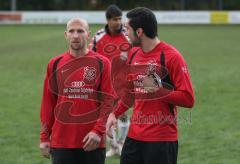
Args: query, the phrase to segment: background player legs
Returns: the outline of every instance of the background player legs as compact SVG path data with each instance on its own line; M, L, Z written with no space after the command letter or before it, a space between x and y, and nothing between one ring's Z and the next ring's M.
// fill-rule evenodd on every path
M107 139L108 139L110 145L110 149L107 151L106 156L106 157L110 157L116 154L118 154L118 148L117 135L116 130L112 128L111 130L113 135L113 138L112 139L108 137Z
M117 134L116 130L112 129L113 139L110 139L109 137L110 149L107 151L106 156L106 157L110 157L116 154L120 156L122 150L123 144L127 135L129 124L128 116L125 114L119 119L118 120L118 132Z
M121 156L121 154L122 148L126 137L128 132L129 125L129 121L128 119L124 120L118 119L118 137L119 135L118 145L120 153Z

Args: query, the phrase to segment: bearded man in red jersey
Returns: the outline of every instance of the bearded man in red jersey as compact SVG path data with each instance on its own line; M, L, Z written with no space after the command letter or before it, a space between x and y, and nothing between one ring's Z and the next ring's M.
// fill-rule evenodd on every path
M177 115L176 106L192 108L194 104L194 94L192 85L186 62L180 52L171 45L159 39L157 35L157 21L155 15L149 8L139 7L128 12L127 15L128 20L126 24L127 33L134 47L129 52L127 61L124 63L116 60L118 64L123 64L121 67L113 63L113 70L119 67L124 72L121 77L115 77L115 79L121 79L127 83L123 85L117 83L113 86L118 86L117 90L121 91L120 100L113 113L110 114L107 123L107 134L112 138L111 127L116 126L117 121L116 119L132 105L134 106L133 112L129 129L128 135L123 146L121 157L121 164L176 164L178 151L178 131L176 119ZM122 91L126 85L124 96Z

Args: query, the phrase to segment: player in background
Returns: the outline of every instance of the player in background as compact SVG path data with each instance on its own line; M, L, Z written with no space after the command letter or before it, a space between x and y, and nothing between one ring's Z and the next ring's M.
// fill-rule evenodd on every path
M90 45L93 51L97 52L102 55L108 58L111 62L114 57L119 57L120 55L124 58L128 57L127 56L128 50L129 50L131 46L129 43L128 38L126 35L126 31L122 23L122 12L120 8L118 6L114 5L109 5L106 10L106 17L107 23L104 28L98 30L96 34L94 35ZM119 117L118 122L118 135L116 131L117 130L112 129L113 135L113 139L109 139L110 143L110 148L108 152L107 150L106 157L110 157L116 154L120 155L121 154L122 146L126 137L128 129L129 123L129 119L127 113L124 113Z
M69 50L60 55L53 58L48 63L46 75L44 83L41 109L40 116L41 125L40 140L40 149L42 156L49 158L51 157L53 164L105 164L105 127L108 113L112 110L113 100L113 89L111 88L110 69L110 62L106 58L87 48L87 40L89 39L90 35L88 23L84 19L78 18L74 18L68 21L65 33L65 37L69 46ZM105 100L106 95L110 96L110 98ZM104 103L100 106L102 99L104 99Z
M162 164L177 164L178 144L178 131L176 119L177 117L177 113L176 106L192 108L194 104L194 93L187 65L181 53L173 46L159 39L157 35L158 26L156 18L154 14L149 8L139 7L128 12L127 17L128 19L126 25L128 36L134 46L129 52L128 58L126 63L132 68L141 68L138 66L146 66L144 71L135 72L137 69L129 69L135 71L130 77L134 75L134 83L133 81L134 91L131 97L127 97L126 100L133 98L133 103L127 105L122 101L119 102L113 113L110 114L107 123L107 134L112 138L111 127L116 125L117 119L120 115L128 110L130 105L134 106L133 112L127 138L124 143L121 156L121 164L151 164L155 163ZM131 96L129 89L125 94ZM157 96L147 99L153 95ZM128 78L122 78L123 81ZM139 95L141 99L137 99Z

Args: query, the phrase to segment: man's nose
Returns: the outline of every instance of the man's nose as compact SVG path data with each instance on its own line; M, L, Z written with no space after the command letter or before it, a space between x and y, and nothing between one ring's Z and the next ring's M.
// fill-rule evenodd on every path
M80 37L79 36L78 32L74 32L73 35L74 38Z

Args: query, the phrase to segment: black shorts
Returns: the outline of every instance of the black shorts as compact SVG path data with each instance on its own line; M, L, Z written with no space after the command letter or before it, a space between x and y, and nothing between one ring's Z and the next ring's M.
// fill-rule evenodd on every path
M51 148L51 151L50 151L52 158L52 164L104 164L105 162L105 148L100 148L93 151L89 151L89 152L82 150L84 149L76 148Z
M127 137L124 144L122 151L120 164L177 164L178 145L178 141L170 142L148 142L138 141Z

